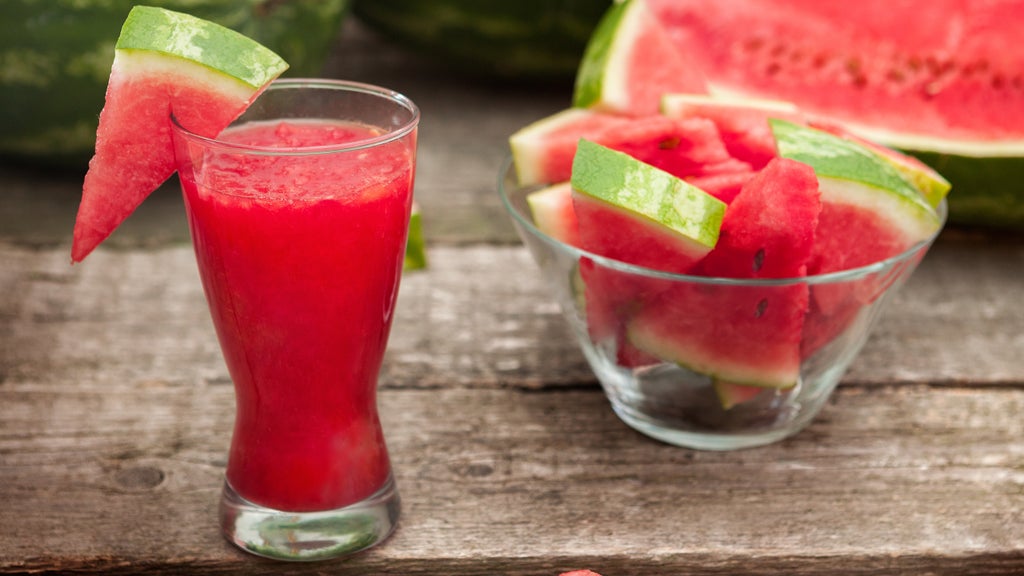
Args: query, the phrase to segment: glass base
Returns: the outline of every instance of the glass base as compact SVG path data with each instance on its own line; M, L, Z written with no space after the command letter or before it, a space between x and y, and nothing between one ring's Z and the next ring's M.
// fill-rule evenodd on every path
M758 447L774 443L795 434L801 430L803 426L765 431L758 433L744 433L740 432L716 433L687 431L680 423L659 421L619 404L612 403L612 407L618 417L631 428L654 439L677 446L699 450L718 451L727 451Z
M248 501L236 493L229 483L225 482L220 502L220 522L223 533L228 540L246 552L272 559L295 561L310 561L327 559L352 554L369 548L385 540L395 529L400 511L400 500L393 478L389 476L382 488L365 500L339 509L310 512L287 512L264 507Z
M808 378L801 377L793 387L782 389L763 387L734 404L727 405L712 379L671 363L652 364L641 368L625 369L618 367L595 352L592 364L613 409L619 418L630 427L657 440L681 447L702 450L724 451L758 447L774 443L797 433L808 425L825 404L841 374L841 370L809 374Z

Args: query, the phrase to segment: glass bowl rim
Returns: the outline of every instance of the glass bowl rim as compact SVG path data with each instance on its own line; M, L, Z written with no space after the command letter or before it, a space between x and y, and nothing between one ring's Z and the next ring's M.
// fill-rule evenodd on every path
M502 161L497 181L497 189L504 208L512 217L516 223L531 234L560 251L571 254L578 259L586 258L604 267L631 274L672 281L714 285L761 287L782 286L801 284L824 284L854 281L879 273L884 273L923 253L934 241L945 227L948 215L948 207L945 197L935 209L939 219L939 225L934 233L898 254L863 266L821 274L784 278L736 278L692 275L668 272L637 265L603 256L569 244L550 236L542 231L512 203L505 185L514 169L512 156L508 153ZM545 185L537 185L536 190L542 189Z

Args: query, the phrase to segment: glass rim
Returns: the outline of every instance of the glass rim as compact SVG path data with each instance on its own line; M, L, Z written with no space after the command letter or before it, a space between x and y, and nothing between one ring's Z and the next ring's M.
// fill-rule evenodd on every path
M314 78L279 78L270 83L263 92L309 88L329 89L376 96L405 108L410 114L409 119L396 129L374 137L333 144L310 146L284 147L242 144L221 140L217 136L209 137L198 134L183 126L172 112L170 116L172 130L189 140L203 145L207 147L236 152L272 156L291 156L317 154L327 154L362 150L402 139L417 128L420 118L420 110L412 100L397 91L371 84L345 80ZM305 118L293 118L300 121ZM319 119L311 117L307 119Z
M936 210L939 217L939 227L929 237L916 243L901 253L863 266L821 274L783 278L741 278L706 276L676 273L654 269L603 256L566 243L543 232L512 203L505 185L514 168L512 156L507 154L501 165L498 180L498 191L504 207L514 220L532 235L562 251L572 254L578 258L586 258L604 267L632 274L672 281L716 285L762 287L785 286L800 284L825 284L857 280L874 274L888 271L913 258L931 245L945 227L948 211L946 199L942 199Z

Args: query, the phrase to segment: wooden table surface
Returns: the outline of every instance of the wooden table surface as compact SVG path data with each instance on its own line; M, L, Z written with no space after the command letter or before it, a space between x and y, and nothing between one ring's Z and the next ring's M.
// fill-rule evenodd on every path
M346 560L287 565L251 557L228 545L219 534L216 511L233 417L233 393L206 310L175 181L159 191L84 265L69 266L70 233L80 190L80 176L3 165L0 174L0 573L509 574L553 575L578 567L614 575L835 574L1024 575L1024 237L948 229L892 306L825 410L804 433L769 447L725 453L701 452L668 446L631 431L614 416L525 249L519 243L493 189L510 132L569 104L571 86L537 87L487 83L446 73L435 64L414 60L349 22L326 75L384 84L412 96L423 111L417 192L429 240L430 269L406 275L381 381L380 406L404 507L398 531L384 545Z

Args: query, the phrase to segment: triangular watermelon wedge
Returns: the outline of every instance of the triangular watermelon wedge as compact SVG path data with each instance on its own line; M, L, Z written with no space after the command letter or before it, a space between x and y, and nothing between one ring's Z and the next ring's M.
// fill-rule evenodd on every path
M103 110L100 115L95 152L86 175L73 235L72 262L80 262L114 231L135 209L175 171L174 150L171 135L171 113L186 128L200 135L214 137L243 112L262 90L287 68L287 64L273 52L245 36L216 24L184 14L154 7L136 6L127 17L117 42Z
M800 368L800 344L809 295L808 285L797 281L756 284L733 282L678 282L636 313L627 329L627 336L637 348L723 382L757 387L790 388L798 383ZM771 162L745 185L726 213L717 246L695 267L693 274L723 278L793 279L805 276L821 206L818 182L811 167L780 157Z

